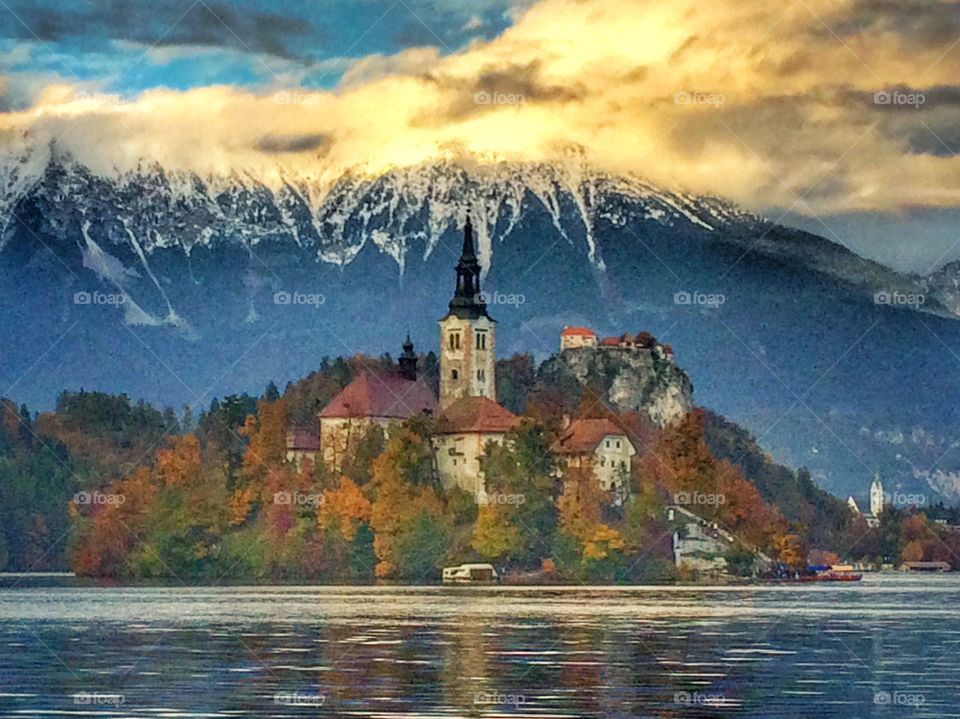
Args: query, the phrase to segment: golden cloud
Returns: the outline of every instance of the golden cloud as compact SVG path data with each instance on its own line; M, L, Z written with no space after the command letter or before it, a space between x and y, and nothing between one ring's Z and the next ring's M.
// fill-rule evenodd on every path
M951 91L959 76L960 9L948 2L889 3L882 0L806 0L786 6L766 0L734 0L709 4L688 0L542 0L518 16L515 24L495 39L443 56L434 48L414 48L394 56L371 56L355 62L332 92L289 89L257 93L224 85L184 91L152 90L132 100L78 93L74 87L49 87L29 110L0 114L0 130L25 131L42 140L53 139L94 170L113 173L148 159L210 175L241 169L277 179L287 172L323 178L353 167L373 172L428 161L453 152L493 159L549 160L560 146L580 145L589 160L611 171L636 173L655 183L729 197L751 208L780 207L806 212L956 205L960 202L960 164L951 145L960 141L960 93Z

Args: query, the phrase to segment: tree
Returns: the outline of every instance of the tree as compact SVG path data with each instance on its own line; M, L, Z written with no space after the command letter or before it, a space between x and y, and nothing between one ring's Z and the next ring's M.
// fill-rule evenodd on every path
M484 559L492 561L501 561L507 559L509 555L522 546L523 542L521 531L505 507L487 505L480 508L473 530L471 545L476 552Z
M602 521L602 510L603 494L592 468L571 468L564 471L564 491L558 501L560 526L564 534L575 543L581 556L581 563L589 572L589 563L607 559L614 552L624 549L625 543L620 532Z
M518 428L508 434L502 444L488 443L481 461L481 469L486 480L486 493L504 495L509 501L497 509L496 523L510 523L517 533L508 532L507 536L520 538L519 546L511 547L508 554L515 562L528 567L539 566L542 558L551 553L552 539L557 527L557 510L555 502L556 466L545 427L525 419Z
M272 379L268 384L261 399L266 402L271 403L275 402L280 399L280 393L274 381Z
M184 433L192 433L195 429L195 423L192 407L188 403L183 406L180 422L180 427Z
M318 505L317 514L319 525L323 528L337 532L347 542L354 542L359 526L370 522L372 506L368 499L364 496L357 484L344 475L340 480L339 485L336 489L326 490L323 494L323 501Z
M423 568L424 563L435 559L426 546L440 530L443 507L432 480L432 452L428 441L407 426L403 426L392 434L384 451L373 463L373 481L375 497L371 510L371 526L375 532L374 549L377 561L376 576L383 578L410 578ZM436 549L442 554L443 546Z

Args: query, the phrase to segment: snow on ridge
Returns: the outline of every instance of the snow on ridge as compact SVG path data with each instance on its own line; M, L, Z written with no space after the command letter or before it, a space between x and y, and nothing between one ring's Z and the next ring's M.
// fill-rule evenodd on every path
M670 224L681 219L709 230L737 218L736 210L722 201L661 191L638 177L602 172L574 153L553 162L494 161L469 164L449 159L372 175L356 169L343 172L335 181L325 175L278 173L279 182L262 182L249 171L203 178L191 172L167 170L154 163L140 165L134 171L92 181L90 171L66 157L53 158L63 169L52 177L63 187L45 188L48 193L68 193L84 215L98 219L94 227L107 235L102 242L128 244L149 274L146 258L158 248L178 247L188 256L195 246L207 246L216 241L237 242L250 251L265 240L284 240L313 254L314 260L343 266L353 261L368 242L395 261L402 274L408 254L421 242L423 258L431 256L445 232L460 230L468 210L472 210L481 265L488 272L496 244L514 232L526 205L532 201L548 215L562 242L583 241L588 261L601 272L606 267L594 232L599 218L622 226L633 216ZM99 192L104 187L105 197L82 197ZM102 229L121 226L120 234ZM0 196L0 212L6 206Z

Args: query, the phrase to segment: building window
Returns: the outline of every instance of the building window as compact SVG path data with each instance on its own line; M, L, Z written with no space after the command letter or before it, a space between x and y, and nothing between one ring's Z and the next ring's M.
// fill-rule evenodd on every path
M485 370L481 369L478 369L476 375L477 375L477 379L480 383L485 381Z
M458 370L452 368L451 373L451 379L454 380L458 380Z
M606 448L608 448L609 449L611 445L610 440L606 440L605 444Z
M618 440L616 442L616 448L619 449L621 448L621 442L622 441Z
M487 336L486 332L479 331L475 333L475 348L479 350L486 350L487 346Z
M461 346L460 334L458 332L454 332L449 334L448 339L448 345L450 350L459 350Z

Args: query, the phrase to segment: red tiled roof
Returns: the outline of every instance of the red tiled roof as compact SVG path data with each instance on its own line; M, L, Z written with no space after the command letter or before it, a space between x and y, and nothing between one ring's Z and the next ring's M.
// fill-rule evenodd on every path
M441 433L449 434L458 433L505 433L515 428L522 419L489 398L483 397L464 397L457 400L444 410L442 414Z
M600 442L608 435L615 435L624 436L626 432L608 419L582 419L576 421L569 427L564 435L553 445L552 450L558 454L571 454L575 455L592 454Z
M603 346L619 346L620 338L616 337L606 337L601 340L599 344Z
M436 399L431 389L422 380L412 381L395 374L375 374L364 370L319 413L320 418L349 418L372 417L395 419L406 419L416 415L435 412L436 406Z
M286 437L286 446L289 450L312 451L319 451L320 447L319 437L316 429L299 427L288 430Z
M561 336L580 336L587 337L596 336L594 331L586 327L571 327L567 326L562 329Z

